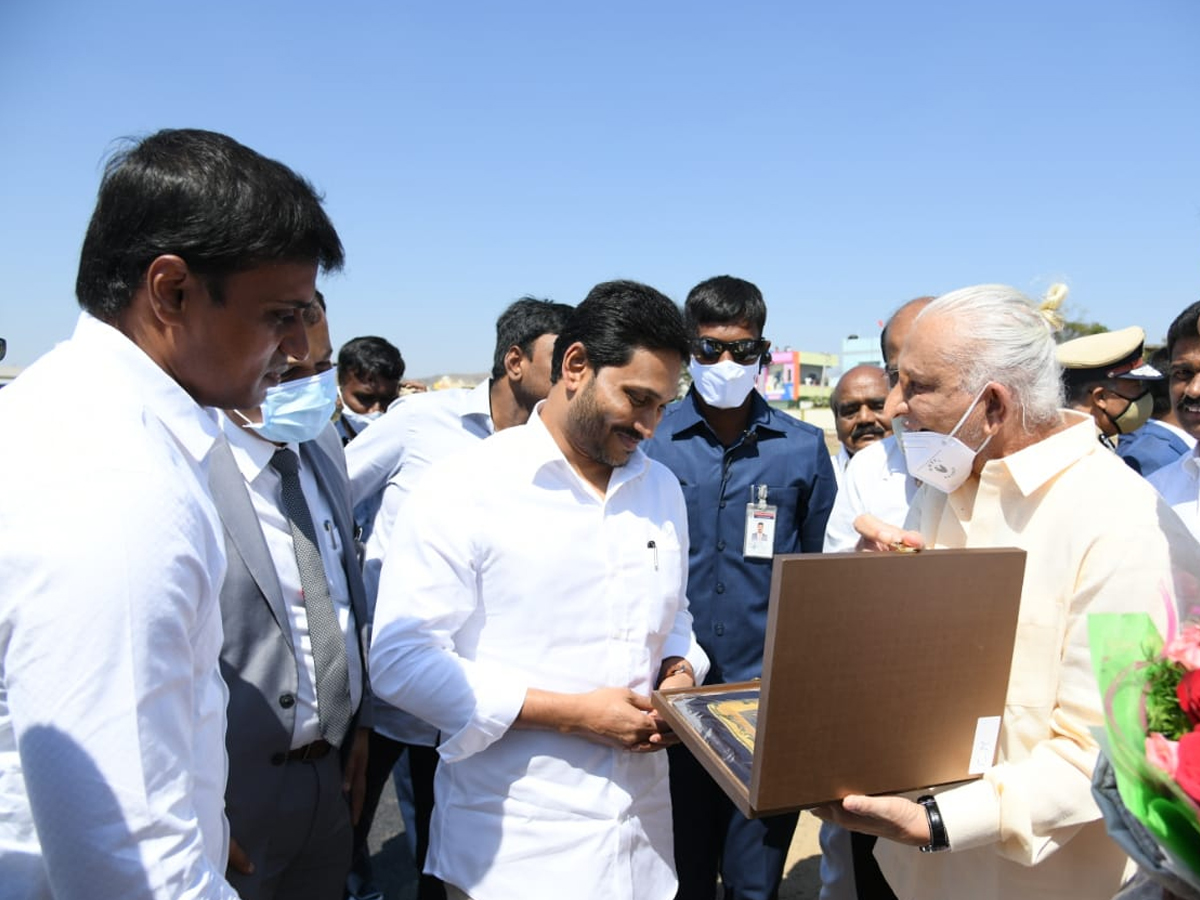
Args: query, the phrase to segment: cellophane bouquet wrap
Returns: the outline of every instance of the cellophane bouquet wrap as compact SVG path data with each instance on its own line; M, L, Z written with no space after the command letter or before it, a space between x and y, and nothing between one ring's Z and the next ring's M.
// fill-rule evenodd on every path
M1142 868L1176 895L1200 898L1200 623L1188 623L1180 627L1170 620L1165 639L1147 614L1102 614L1089 616L1089 640L1105 713L1105 752L1115 776L1115 790L1097 778L1095 790L1110 832Z

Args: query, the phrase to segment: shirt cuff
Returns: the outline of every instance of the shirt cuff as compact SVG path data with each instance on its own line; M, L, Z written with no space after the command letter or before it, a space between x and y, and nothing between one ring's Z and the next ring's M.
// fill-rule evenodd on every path
M692 667L697 687L702 684L710 667L710 661L706 653L696 641L693 634L689 632L686 642L682 636L671 634L665 641L662 652L662 658L681 657L687 661Z
M471 671L471 680L476 702L475 709L465 726L443 741L438 748L441 759L447 763L452 763L473 755L485 749L505 734L519 715L525 701L527 685L489 668L487 672Z
M994 786L985 778L935 794L939 811L944 822L952 851L964 850L999 842L1000 802Z

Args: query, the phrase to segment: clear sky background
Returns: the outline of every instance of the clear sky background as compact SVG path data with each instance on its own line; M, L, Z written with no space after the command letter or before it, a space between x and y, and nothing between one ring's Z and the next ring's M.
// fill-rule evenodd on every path
M0 332L10 342L8 363L27 364L71 332L77 313L73 291L78 252L106 155L117 138L174 126L217 129L291 166L317 184L348 251L346 272L324 279L335 345L359 334L382 334L402 348L412 377L489 368L497 313L524 293L575 303L598 281L624 277L647 281L681 302L694 282L722 272L749 278L763 289L770 311L766 334L779 346L837 353L846 334L877 334L877 321L907 298L986 281L1007 282L1038 296L1056 279L1069 283L1071 312L1114 328L1140 323L1153 342L1200 292L1200 3L1195 0L1010 0L1004 3L938 2L562 2L208 2L4 0L0 5Z

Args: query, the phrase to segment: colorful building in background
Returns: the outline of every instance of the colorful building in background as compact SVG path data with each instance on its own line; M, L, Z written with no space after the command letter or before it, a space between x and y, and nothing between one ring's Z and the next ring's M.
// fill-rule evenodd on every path
M838 355L785 349L771 352L771 361L759 374L757 388L768 401L790 402L811 401L828 398L831 392L831 371L838 366Z

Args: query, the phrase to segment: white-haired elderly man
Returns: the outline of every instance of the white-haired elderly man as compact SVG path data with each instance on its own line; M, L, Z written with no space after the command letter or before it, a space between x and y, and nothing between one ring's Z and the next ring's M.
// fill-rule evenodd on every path
M1098 749L1090 730L1102 722L1101 698L1092 672L1087 636L1087 615L1092 612L1147 612L1162 626L1170 603L1194 604L1194 578L1176 576L1200 571L1200 547L1144 480L1096 442L1092 418L1061 409L1060 372L1050 329L1028 299L1011 287L984 284L943 295L920 312L900 353L899 368L906 466L922 483L904 529L863 515L857 522L864 548L886 550L895 542L929 548L1015 546L1027 551L1019 624L996 763L980 780L931 792L934 798L852 796L816 812L846 827L881 836L874 852L888 882L901 900L970 896L979 900L1050 898L1111 898L1119 888L1127 862L1122 853L1107 837L1089 787ZM921 728L899 715L896 729Z

